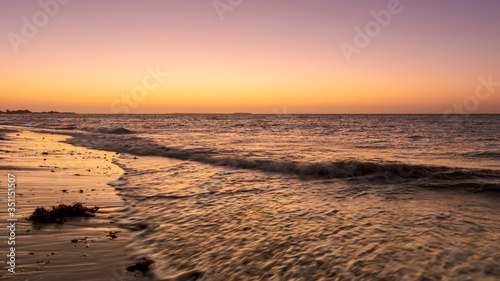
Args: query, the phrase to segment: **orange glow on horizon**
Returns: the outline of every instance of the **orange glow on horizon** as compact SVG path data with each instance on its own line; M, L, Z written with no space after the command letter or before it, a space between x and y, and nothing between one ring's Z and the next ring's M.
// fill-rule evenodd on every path
M286 107L293 113L442 113L474 92L479 76L491 75L500 81L498 66L500 40L486 31L495 29L497 17L482 10L481 18L460 21L455 17L430 18L424 23L417 7L424 3L412 3L415 7L394 19L399 23L387 27L348 64L339 46L340 42L353 40L355 26L361 26L371 19L368 12L376 5L370 2L351 7L324 2L307 5L293 0L288 6L259 3L241 7L226 20L220 21L211 6L197 6L191 2L174 6L190 15L189 19L170 12L171 3L158 2L153 10L147 5L122 2L123 13L111 13L117 7L108 3L99 11L89 3L75 2L44 28L15 55L8 41L0 45L2 110L24 108L36 111L58 110L85 113L112 113L111 103L130 95L134 88L140 85L148 73L146 69L158 67L171 74L129 110L133 113L206 112L225 112L246 111L256 113L273 113L273 109ZM36 2L32 8L29 4L5 7L5 25L1 28L3 33L20 32L19 17L36 8ZM475 113L500 113L500 98L496 95L483 102ZM444 37L437 25L444 20L452 27ZM471 8L453 11L457 14L468 13ZM436 4L443 9L451 9L451 4Z

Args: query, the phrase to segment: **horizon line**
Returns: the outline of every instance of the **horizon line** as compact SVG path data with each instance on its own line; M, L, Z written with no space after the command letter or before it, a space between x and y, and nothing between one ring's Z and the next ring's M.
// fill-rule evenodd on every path
M162 113L101 113L103 112L96 113L92 113L84 112L82 113L66 111L59 111L52 110L48 111L44 111L38 112L32 111L29 113L8 113L5 111L0 111L0 114L7 114L5 115L14 114L66 114L89 115L95 114L106 115L500 115L500 112L494 113L428 113L263 113L241 112L184 112ZM11 110L9 111L14 112L18 110Z

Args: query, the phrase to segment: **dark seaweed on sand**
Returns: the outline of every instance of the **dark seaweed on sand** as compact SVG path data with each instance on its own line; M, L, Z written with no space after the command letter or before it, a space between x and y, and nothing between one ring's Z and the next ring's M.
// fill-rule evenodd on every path
M37 207L36 209L28 219L36 222L47 223L63 223L65 220L65 218L72 217L93 217L99 208L97 207L90 208L85 206L81 203L75 203L71 205L61 204L57 206L53 206L51 209L42 207Z

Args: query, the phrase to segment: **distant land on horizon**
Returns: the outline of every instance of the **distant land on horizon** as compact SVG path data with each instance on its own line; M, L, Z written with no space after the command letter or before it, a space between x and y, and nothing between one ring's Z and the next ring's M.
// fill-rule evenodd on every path
M0 114L57 114L90 115L94 114L125 115L239 115L243 116L248 115L462 115L459 113L393 113L281 113L261 113L239 112L228 113L214 112L201 112L197 113L189 112L184 113L180 112L166 113L87 113L65 112L53 111L55 110L48 111L36 112L25 109L23 110L11 110L1 111L0 109ZM499 115L500 113L468 113L465 115Z
M16 110L10 111L12 110L7 110L4 112L5 111L0 111L0 114L77 114L73 112L60 112L56 111L40 112L33 112L29 110Z

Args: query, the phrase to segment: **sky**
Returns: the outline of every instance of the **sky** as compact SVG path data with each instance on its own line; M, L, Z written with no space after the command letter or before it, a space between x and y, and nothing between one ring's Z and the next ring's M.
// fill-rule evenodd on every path
M465 1L461 0L365 0L361 1L335 0L193 0L189 1L73 0L6 0L0 2L0 110L15 109L70 111L81 113L227 113L240 112L263 113L435 113L500 113L500 0Z

